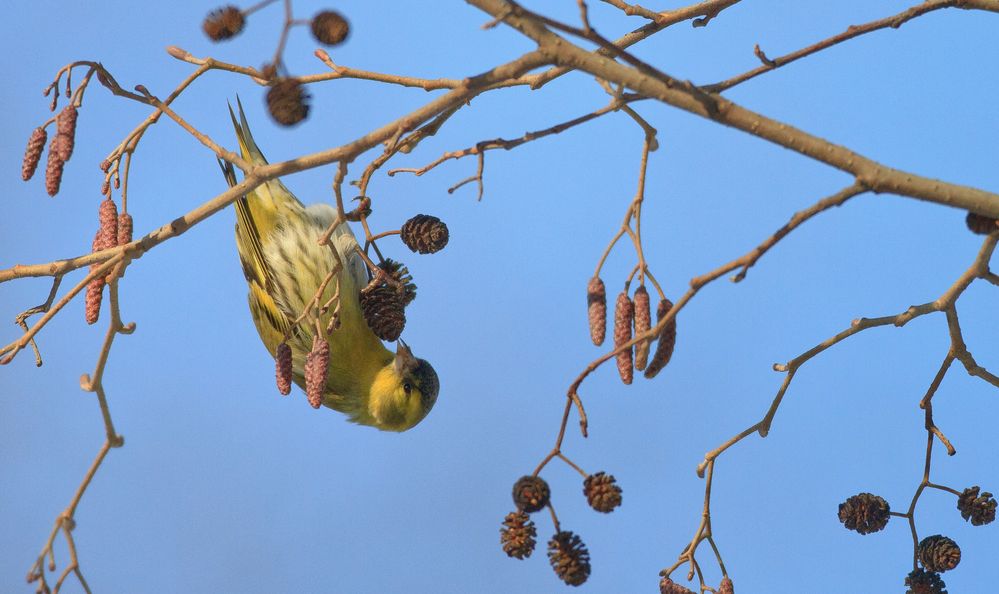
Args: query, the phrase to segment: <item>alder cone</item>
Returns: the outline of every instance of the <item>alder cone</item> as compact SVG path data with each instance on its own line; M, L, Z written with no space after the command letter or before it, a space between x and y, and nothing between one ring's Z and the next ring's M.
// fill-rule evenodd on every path
M588 317L591 339L594 345L599 346L604 342L606 333L606 322L607 310L605 285L599 277L595 276L589 280L587 291Z
M235 6L229 5L214 10L207 16L203 22L202 27L204 32L212 41L217 42L230 39L240 33L245 25L245 17L241 11Z
M395 280L403 285L403 303L407 306L416 298L417 288L408 269L403 263L387 258L383 262L379 263L379 267Z
M890 508L886 500L879 496L869 493L862 493L849 497L846 501L839 505L838 517L847 529L852 530L864 535L879 531L885 528L890 518Z
M905 594L947 594L946 585L937 573L918 568L908 574L903 584L908 587Z
M925 569L934 572L944 572L955 568L961 560L961 551L956 542L946 536L934 535L925 538L918 544L918 557Z
M419 214L406 221L401 228L400 233L402 241L411 251L423 254L435 253L443 249L449 241L449 231L445 223L438 218L430 215Z
M622 489L617 484L614 476L601 471L586 477L584 481L584 494L590 507L599 512L609 513L622 504Z
M632 325L634 314L634 306L626 291L622 291L618 296L615 308L614 325L614 344L617 349L632 339ZM617 354L617 366L621 380L625 384L631 384L633 380L633 373L632 362L633 350L629 348Z
M386 283L375 285L370 285L360 291L360 304L364 318L372 332L382 340L394 341L399 338L405 326L405 295Z
M267 92L266 99L269 112L276 122L286 127L295 125L307 118L310 110L309 100L310 96L303 85L296 78L283 78L274 83Z
M557 576L568 585L579 586L586 582L591 572L589 551L579 536L570 531L561 531L552 537L548 546L548 555L550 563Z
M634 296L634 331L636 336L647 331L651 328L650 297L647 290L643 284L636 289ZM646 340L635 344L635 358L634 365L635 369L640 371L646 368L648 361L650 350L651 341Z
M333 46L341 44L348 38L350 31L349 23L341 14L335 11L325 10L315 15L311 22L311 31L316 40L323 44Z
M990 217L969 211L966 217L966 225L972 233L986 235L999 230L999 220Z
M536 528L526 512L520 511L508 513L505 518L500 533L500 540L503 551L510 557L520 559L528 558L533 552L536 544Z
M676 315L663 329L658 338L656 350L649 364L645 370L644 376L649 379L654 378L670 361L674 350L676 338ZM657 306L657 322L664 318L673 307L673 303L668 299L663 298Z
M545 480L537 476L529 475L525 475L516 481L512 491L513 500L518 510L528 513L534 513L541 510L549 503L550 497L550 488Z
M995 520L997 507L997 501L993 497L992 493L986 492L979 494L980 490L978 486L966 488L959 497L957 505L963 519L968 520L975 526L989 524Z

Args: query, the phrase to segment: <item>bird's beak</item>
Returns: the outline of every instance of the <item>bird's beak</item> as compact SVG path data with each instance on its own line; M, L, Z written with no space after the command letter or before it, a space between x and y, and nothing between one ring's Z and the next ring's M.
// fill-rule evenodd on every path
M400 339L398 342L397 350L394 362L395 370L399 375L404 375L412 371L417 368L419 364L418 360L414 357L410 348Z

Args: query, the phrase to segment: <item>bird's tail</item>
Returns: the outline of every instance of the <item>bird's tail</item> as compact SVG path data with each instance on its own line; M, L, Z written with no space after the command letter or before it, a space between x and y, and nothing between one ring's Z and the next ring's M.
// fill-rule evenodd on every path
M247 208L249 215L262 233L266 235L281 216L300 214L304 209L303 205L284 185L280 180L270 180L246 195L245 200L237 201L237 209L240 210L240 203ZM247 122L241 103L237 97L239 120L229 104L230 115L237 138L242 158L253 166L268 164L266 159L255 142ZM230 163L227 167L223 164L223 172L230 187L236 183L233 167Z
M229 110L232 122L240 148L241 156L246 160L255 165L266 164L267 162L264 156L255 142L249 127L239 98L237 96L237 104L239 111L239 117L238 121L230 103Z

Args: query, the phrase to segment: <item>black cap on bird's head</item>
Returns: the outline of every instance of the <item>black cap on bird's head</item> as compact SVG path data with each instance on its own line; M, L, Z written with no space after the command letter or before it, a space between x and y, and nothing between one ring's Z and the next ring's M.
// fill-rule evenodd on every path
M421 407L425 415L431 410L436 401L440 386L437 374L429 362L423 359L417 358L413 355L411 349L400 338L394 361L394 367L399 376L407 380L411 380L420 393L421 399Z

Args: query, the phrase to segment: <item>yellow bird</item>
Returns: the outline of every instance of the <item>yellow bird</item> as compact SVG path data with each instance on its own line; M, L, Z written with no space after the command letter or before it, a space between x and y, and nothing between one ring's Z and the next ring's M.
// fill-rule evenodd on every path
M305 206L277 179L261 185L236 201L236 240L238 253L249 288L249 306L257 331L272 357L283 340L291 347L294 382L305 389L304 366L316 332L314 315L291 330L292 321L301 314L337 261L328 247L316 242L337 216L334 206L322 203ZM347 415L350 421L388 431L405 431L419 423L436 403L439 387L438 375L427 361L416 358L401 340L394 355L370 329L360 308L359 291L370 282L366 266L357 251L358 242L346 221L336 229L331 241L344 266L327 287L319 304L327 302L339 288L339 327L329 335L330 359L322 404ZM243 159L257 166L268 163L254 141L240 104L238 123L230 105L230 112ZM238 184L232 163L219 161L230 187ZM318 322L325 330L332 312Z

